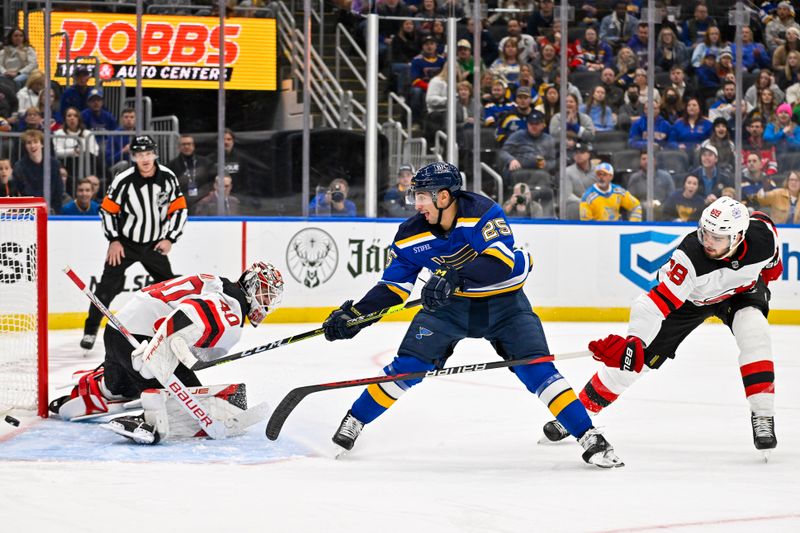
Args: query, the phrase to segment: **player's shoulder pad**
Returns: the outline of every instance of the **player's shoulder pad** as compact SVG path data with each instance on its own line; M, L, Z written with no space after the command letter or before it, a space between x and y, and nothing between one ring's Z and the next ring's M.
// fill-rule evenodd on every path
M422 233L430 232L431 228L425 219L424 215L417 213L401 223L395 236L394 241L395 243Z
M750 220L750 224L745 235L745 243L747 247L743 258L746 263L762 261L773 257L775 253L775 249L777 242L777 230L773 222L766 214L759 212L754 212Z
M459 218L474 218L481 219L488 213L494 210L499 210L498 212L502 214L502 208L495 202L491 199L476 193L465 191L461 191L457 198L458 204Z

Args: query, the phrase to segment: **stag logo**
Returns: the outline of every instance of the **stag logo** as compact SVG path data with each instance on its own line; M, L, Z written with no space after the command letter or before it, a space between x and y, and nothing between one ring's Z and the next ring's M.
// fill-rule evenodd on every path
M286 253L286 259L289 270L294 279L308 288L314 288L328 281L334 273L338 264L338 251L334 239L326 232L318 228L308 228L300 231L291 238Z

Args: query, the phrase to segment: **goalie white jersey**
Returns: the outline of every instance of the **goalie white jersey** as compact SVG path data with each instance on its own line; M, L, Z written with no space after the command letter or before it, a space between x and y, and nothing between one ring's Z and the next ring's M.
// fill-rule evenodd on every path
M697 306L717 304L737 294L745 293L753 289L761 277L767 283L777 278L782 270L779 252L779 240L775 226L766 215L757 212L752 215L744 241L730 258L720 260L707 258L695 231L686 236L667 262L660 270L657 277L659 283L649 292L638 297L632 307L628 334L637 336L647 345L654 339L660 330L662 321L671 313L687 302Z
M167 321L167 334L180 333L196 358L207 361L223 356L239 341L248 307L244 293L238 284L214 275L200 274L180 277L145 287L134 294L133 299L116 314L132 334L150 337Z

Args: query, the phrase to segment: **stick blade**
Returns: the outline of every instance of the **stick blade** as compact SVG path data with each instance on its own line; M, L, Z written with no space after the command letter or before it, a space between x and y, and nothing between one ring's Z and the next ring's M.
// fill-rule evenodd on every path
M318 390L318 386L307 386L297 388L292 390L283 398L270 417L266 427L265 434L268 439L273 441L277 439L287 418L302 400L310 393Z

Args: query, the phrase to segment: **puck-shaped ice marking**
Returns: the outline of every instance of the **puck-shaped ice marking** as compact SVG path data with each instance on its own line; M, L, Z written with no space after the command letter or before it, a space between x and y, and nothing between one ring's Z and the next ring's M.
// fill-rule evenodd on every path
M17 419L9 415L6 415L4 419L7 423L12 425L13 426L17 427L20 425L20 421Z

